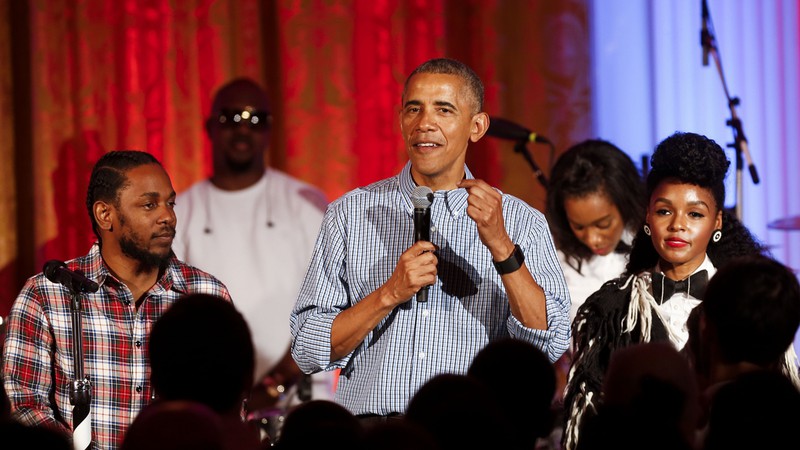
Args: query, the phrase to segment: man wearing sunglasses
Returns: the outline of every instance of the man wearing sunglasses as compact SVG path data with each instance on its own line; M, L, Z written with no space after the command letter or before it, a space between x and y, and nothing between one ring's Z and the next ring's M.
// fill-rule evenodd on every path
M206 270L221 279L229 289L235 305L244 316L251 328L256 352L255 387L248 406L250 410L285 406L298 398L289 387L305 379L289 354L290 335L287 322L308 264L327 202L323 193L314 187L265 164L265 153L269 147L271 120L269 99L265 91L251 79L238 78L222 86L215 95L206 126L213 153L213 173L210 178L197 183L178 196L175 209L180 221L173 249L180 258ZM325 375L314 380L314 398L332 398L332 376Z

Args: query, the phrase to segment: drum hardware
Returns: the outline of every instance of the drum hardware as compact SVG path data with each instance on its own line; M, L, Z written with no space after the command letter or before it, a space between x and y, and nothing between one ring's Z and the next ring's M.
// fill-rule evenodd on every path
M768 228L778 230L790 231L795 230L800 230L800 216L793 216L780 219L773 221L768 224Z

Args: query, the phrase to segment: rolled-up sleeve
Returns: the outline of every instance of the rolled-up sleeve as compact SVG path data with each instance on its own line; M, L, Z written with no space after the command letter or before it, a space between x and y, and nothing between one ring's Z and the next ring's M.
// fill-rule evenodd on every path
M291 349L293 358L304 373L312 373L344 367L349 359L349 355L338 361L330 361L331 347L331 330L333 322L337 315L351 305L348 284L345 277L346 269L345 264L346 249L343 217L334 203L329 209L324 218L314 249L310 264L290 318L292 341Z
M24 424L32 426L41 425L67 433L69 431L64 424L55 420L55 412L49 397L54 389L52 379L52 349L54 342L41 301L42 295L36 287L30 278L12 306L5 338L2 373L6 392L12 405L13 417Z
M555 362L568 349L570 341L570 298L564 275L558 260L556 250L544 216L535 210L530 222L517 223L517 230L524 230L517 239L525 255L526 266L537 284L543 289L546 299L547 329L543 330L525 327L513 314L509 314L508 329L511 336L531 343L547 354L551 362Z

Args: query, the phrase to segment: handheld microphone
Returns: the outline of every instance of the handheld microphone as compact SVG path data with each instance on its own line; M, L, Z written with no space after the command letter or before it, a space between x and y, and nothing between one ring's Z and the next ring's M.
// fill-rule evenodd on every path
M56 260L51 260L44 263L43 272L47 279L54 283L60 284L68 288L73 294L82 293L95 293L99 288L99 284L87 278L80 272L69 270L64 262Z
M711 36L708 29L709 12L706 0L701 0L701 16L702 24L701 35L702 57L702 66L708 66L709 62L709 56L711 44Z
M500 118L492 117L487 131L487 135L503 139L513 140L519 142L532 142L548 144L552 143L548 139L517 124L508 120Z
M430 241L430 228L431 212L430 207L434 198L432 190L426 186L418 186L411 192L411 198L414 209L413 217L414 223L414 243L422 240L426 241ZM419 302L427 302L428 296L428 286L423 286L416 294L416 300Z

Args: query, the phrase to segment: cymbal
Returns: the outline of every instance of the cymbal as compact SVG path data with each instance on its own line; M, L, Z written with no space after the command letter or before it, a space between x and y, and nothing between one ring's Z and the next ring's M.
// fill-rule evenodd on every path
M800 230L800 216L795 216L776 220L769 223L768 228L780 230Z

